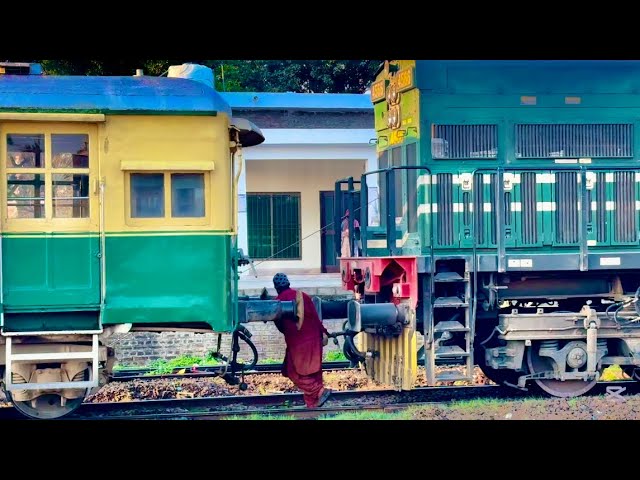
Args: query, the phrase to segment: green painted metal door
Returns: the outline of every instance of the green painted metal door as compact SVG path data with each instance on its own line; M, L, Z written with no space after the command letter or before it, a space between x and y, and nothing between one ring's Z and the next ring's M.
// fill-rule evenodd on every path
M63 311L98 308L100 301L100 264L99 211L100 205L96 181L98 168L96 127L91 125L34 124L26 125L5 123L0 127L0 155L2 162L2 180L6 194L2 196L2 220L0 224L2 239L2 283L3 305L6 310L28 311L53 309Z

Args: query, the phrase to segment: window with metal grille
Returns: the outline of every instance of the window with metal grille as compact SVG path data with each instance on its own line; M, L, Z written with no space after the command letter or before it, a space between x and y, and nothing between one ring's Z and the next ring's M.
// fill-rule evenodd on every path
M516 158L564 158L569 157L608 158L621 158L633 156L633 124L517 124L515 130Z
M482 124L470 125L438 125L434 124L432 127L432 138L431 142L432 150L432 157L435 159L451 159L496 158L498 154L498 132L497 125Z
M301 259L300 241L301 236L300 213L300 193L247 193L247 208L249 256L253 259Z

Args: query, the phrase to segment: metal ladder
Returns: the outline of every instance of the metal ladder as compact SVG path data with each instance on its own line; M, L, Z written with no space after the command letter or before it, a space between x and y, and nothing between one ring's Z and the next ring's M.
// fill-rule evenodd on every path
M12 338L10 334L4 333L6 342L6 354L5 387L7 391L24 390L30 390L65 389L69 388L78 389L90 389L99 386L99 348L98 333L92 334L92 343L91 350L65 352L33 353L28 353L14 354L12 346ZM55 362L64 360L84 360L91 361L92 365L92 379L87 381L73 382L28 383L13 383L12 367L14 362ZM68 332L54 332L58 334L63 334ZM52 332L46 332L47 335L55 334Z
M463 276L455 271L438 271L437 267L434 268L432 282L433 288L431 292L430 334L427 340L430 344L425 346L425 362L427 377L427 383L431 385L441 381L469 381L473 380L474 361L473 354L472 299L471 277L467 262L465 259L465 270ZM462 363L465 371L447 370L437 373L436 366L456 366ZM456 287L456 295L436 296L443 287ZM434 264L447 264L447 259L437 259ZM455 344L445 345L453 340ZM463 284L463 288L458 287Z

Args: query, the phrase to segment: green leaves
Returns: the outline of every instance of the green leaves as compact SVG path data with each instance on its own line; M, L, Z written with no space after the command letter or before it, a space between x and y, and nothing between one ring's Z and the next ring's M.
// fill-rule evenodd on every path
M143 68L145 75L158 76L166 73L170 65L175 65L188 62L206 65L214 70L217 90L222 91L292 92L311 93L363 93L373 80L374 73L380 60L204 60L186 59L164 60L90 60L39 60L46 74L53 75L134 75L137 68Z

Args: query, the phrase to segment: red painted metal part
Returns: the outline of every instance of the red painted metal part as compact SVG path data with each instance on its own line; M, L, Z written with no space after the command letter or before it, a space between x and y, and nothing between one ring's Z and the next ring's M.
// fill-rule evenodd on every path
M383 287L392 286L392 301L397 304L402 300L410 300L412 307L416 308L418 300L418 284L417 261L416 257L403 256L401 257L366 257L340 258L340 268L342 276L342 285L345 290L355 291L357 285L364 284L364 293L369 294L380 293Z

